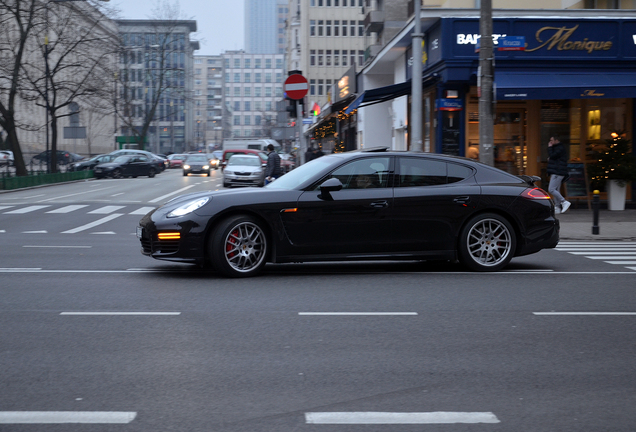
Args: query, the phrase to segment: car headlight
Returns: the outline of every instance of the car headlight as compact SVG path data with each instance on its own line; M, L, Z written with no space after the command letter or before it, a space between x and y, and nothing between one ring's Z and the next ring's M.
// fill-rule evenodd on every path
M205 170L209 169L210 168L209 165L204 165L203 168Z
M184 167L182 168L186 169L190 169L190 166L186 164L182 166Z
M168 218L179 217L190 213L196 210L206 204L209 200L209 198L200 198L195 200L188 202L175 209L166 215Z

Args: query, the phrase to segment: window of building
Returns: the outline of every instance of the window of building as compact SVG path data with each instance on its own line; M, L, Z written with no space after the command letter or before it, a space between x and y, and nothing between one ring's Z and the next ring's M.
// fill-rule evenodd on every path
M325 35L327 36L331 36L332 34L331 30L332 22L331 20L326 20L326 25L325 29L326 31Z
M323 66L324 50L318 50L318 66Z
M272 73L270 72L266 72L265 75L265 82L267 83L271 83L272 81Z
M254 125L261 125L261 116L259 115L255 115L254 118Z
M348 50L342 50L342 66L347 66L348 64L347 60L348 56Z
M236 83L241 82L240 79L240 75L242 74L238 73L234 73L234 82Z
M255 60L255 68L259 69L261 68L262 60L263 59L257 58Z
M272 111L272 102L270 101L265 101L265 110L268 111Z
M356 21L352 20L350 20L350 33L349 33L352 37L356 35Z
M247 86L245 87L244 88L244 96L249 97L251 97L251 87Z
M278 72L276 74L276 81L274 82L278 83L282 83L283 81L282 77L282 73Z
M316 80L314 79L310 79L309 84L310 84L309 89L310 96L311 95L315 95L316 93Z
M318 20L318 36L323 36L324 34L324 20Z
M318 79L318 95L320 96L324 95L324 80L322 79Z
M241 67L241 63L240 58L235 58L234 61L234 68L239 68Z
M334 66L339 66L340 64L340 50L334 50L334 58L333 56L334 62Z
M246 58L245 60L244 58L244 68L248 69L251 68L251 60L250 58Z
M197 75L201 75L202 73L202 69L198 68L195 69L195 74Z
M251 125L251 116L249 115L245 115L244 118L244 125Z
M257 111L261 111L262 109L262 101L255 101L255 105L254 110Z
M251 111L251 101L244 101L244 111Z
M202 59L198 58L197 57L194 61L195 64L202 64Z
M326 54L325 57L326 63L325 61L326 66L331 66L332 52L332 50L326 50Z
M310 50L310 66L315 66L316 64L316 50Z
M259 73L255 73L255 80L254 82L258 83L262 82L262 73L258 72Z
M240 103L239 101L235 101L234 104L234 109L232 109L236 112L240 111Z
M358 50L358 65L361 66L364 64L364 51L362 50Z
M237 115L234 115L233 118L233 124L238 126L239 125L240 125L241 116Z
M265 58L265 68L267 69L271 69L272 67L272 60L271 58L267 58L266 60Z
M343 20L342 23L342 36L345 37L347 36L348 20Z
M277 58L276 61L276 68L278 69L282 69L283 67L283 59L279 58Z
M339 36L340 30L340 20L335 20L334 22L334 26L333 28L334 32L334 36L337 37Z
M255 87L255 97L261 97L262 95L262 87Z
M362 21L358 21L358 36L364 36L364 22Z
M316 20L310 20L310 36L316 36Z
M265 97L271 97L272 95L272 87L270 86L266 86L265 89Z

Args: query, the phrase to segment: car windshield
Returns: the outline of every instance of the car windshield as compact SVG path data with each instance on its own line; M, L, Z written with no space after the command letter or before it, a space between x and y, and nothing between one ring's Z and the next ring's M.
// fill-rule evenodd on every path
M318 179L322 173L326 173L328 167L335 165L340 158L330 155L328 156L324 156L306 163L282 176L266 186L267 188L276 189L293 190L306 185L308 181L314 181Z
M118 156L112 161L115 163L123 163L127 162L130 158L132 156Z
M178 154L173 154L168 157L168 159L175 160L175 159L179 160L183 160L184 159L184 155Z
M255 166L257 167L261 165L259 159L255 157L238 156L234 156L228 161L228 166L235 166L239 165L246 166Z
M192 156L188 157L187 162L192 163L207 163L208 161L208 160L205 156L201 156L197 155L198 156Z

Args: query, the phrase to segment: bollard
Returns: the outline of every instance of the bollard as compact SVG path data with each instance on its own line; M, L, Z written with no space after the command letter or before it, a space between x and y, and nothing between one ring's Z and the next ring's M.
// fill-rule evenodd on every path
M600 199L599 194L600 194L599 190L594 190L593 195L592 205L593 213L593 219L592 234L597 236L600 232L599 221L599 215Z

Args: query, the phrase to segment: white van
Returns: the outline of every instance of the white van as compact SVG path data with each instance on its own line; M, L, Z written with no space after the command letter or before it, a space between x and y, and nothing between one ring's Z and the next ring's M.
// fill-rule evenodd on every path
M268 151L267 148L269 144L273 144L275 152L280 153L282 148L280 144L276 140L270 139L228 139L223 141L223 150L242 149L247 149L258 150L266 152Z

